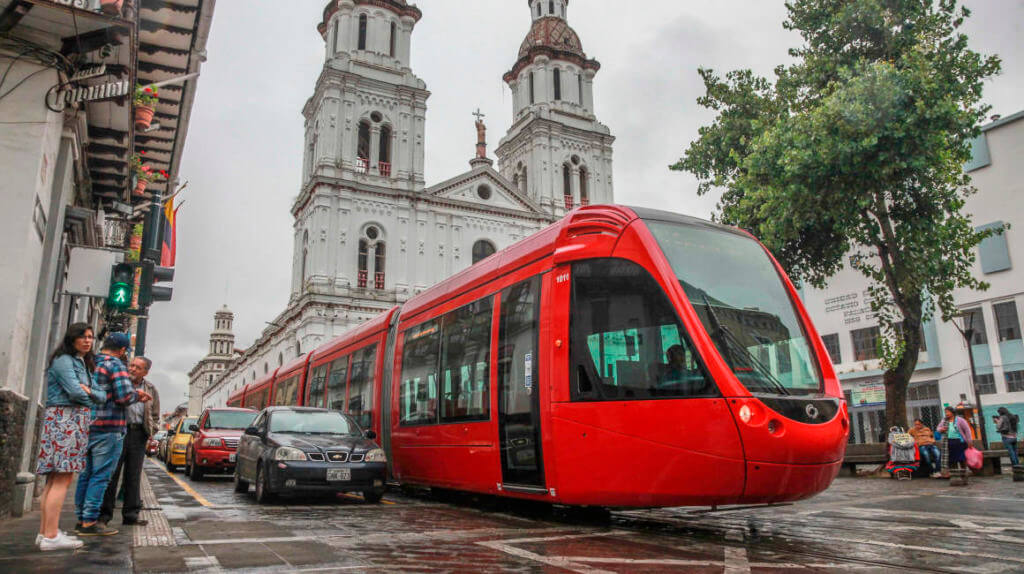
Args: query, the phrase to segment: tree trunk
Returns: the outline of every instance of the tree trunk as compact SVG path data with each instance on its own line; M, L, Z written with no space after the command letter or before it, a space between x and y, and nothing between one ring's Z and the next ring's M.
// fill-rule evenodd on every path
M921 329L920 310L916 315L905 313L901 333L904 344L904 351L897 365L885 371L883 378L885 388L886 402L885 416L886 422L886 430L893 426L907 428L909 424L906 405L907 389L917 363L921 345ZM916 309L921 309L919 304Z

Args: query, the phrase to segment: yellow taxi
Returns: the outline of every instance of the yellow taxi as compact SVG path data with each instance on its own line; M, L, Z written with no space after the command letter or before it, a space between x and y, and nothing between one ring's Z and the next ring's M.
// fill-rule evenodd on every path
M165 455L165 462L168 471L173 472L180 466L185 466L187 448L192 438L192 432L189 427L197 423L198 417L193 416L181 418L176 425L169 430L169 435Z

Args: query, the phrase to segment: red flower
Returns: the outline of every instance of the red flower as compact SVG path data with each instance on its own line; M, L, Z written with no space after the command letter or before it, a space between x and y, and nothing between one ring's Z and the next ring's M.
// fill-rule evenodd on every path
M147 152L144 150L140 150L139 153L141 155L146 155Z
M151 87L147 87L143 90L148 93L152 93L152 91L153 91Z

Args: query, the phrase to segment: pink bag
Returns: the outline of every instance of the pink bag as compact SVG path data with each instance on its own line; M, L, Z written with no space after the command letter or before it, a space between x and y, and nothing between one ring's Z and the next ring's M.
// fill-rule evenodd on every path
M967 465L969 468L976 471L981 469L983 465L983 455L981 451L971 446L966 449L965 454Z

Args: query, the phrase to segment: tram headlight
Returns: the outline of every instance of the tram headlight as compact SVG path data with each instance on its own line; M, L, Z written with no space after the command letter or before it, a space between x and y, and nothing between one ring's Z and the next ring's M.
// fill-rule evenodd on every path
M365 462L387 462L386 454L383 449L374 449L367 452L364 459Z
M303 461L307 460L306 454L301 450L293 447L281 446L274 450L274 460L281 461Z
M752 417L752 411L748 405L742 405L738 412L739 418L745 423L749 423Z

